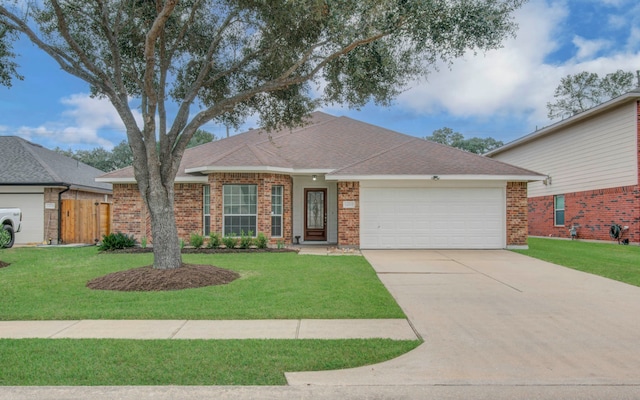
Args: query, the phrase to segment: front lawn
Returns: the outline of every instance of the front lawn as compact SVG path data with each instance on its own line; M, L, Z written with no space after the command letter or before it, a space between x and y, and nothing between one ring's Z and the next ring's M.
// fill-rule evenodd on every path
M638 286L640 286L640 247L636 246L622 245L615 243L598 243L539 238L528 238L529 250L516 250L516 252L560 265Z
M355 340L158 340L152 341L130 340L23 339L19 340L0 340L0 356L2 363L0 370L0 386L47 385L70 386L159 385L286 385L284 372L329 370L354 367L381 362L398 356L411 350L419 345L420 341L396 341L383 339Z
M124 292L92 290L85 286L88 280L113 272L152 264L152 254L115 254L101 253L94 247L77 248L21 248L7 249L0 252L1 260L12 264L0 270L0 320L129 319L286 319L319 318L335 319L350 318L404 318L404 314L363 257L345 256L302 256L295 253L185 254L182 259L187 263L212 265L240 272L241 278L227 285L163 292Z

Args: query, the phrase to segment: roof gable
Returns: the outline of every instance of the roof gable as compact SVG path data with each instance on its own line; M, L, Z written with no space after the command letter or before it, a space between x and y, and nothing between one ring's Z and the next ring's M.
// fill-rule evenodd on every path
M334 177L349 175L454 175L535 176L539 174L480 156L345 117L336 117L320 112L314 112L306 126L274 132L256 129L186 150L176 180L198 180L204 173L234 171L280 171L285 173L308 172L329 173ZM104 175L100 180L107 181L123 181L134 178L132 167Z
M15 136L1 136L0 141L0 184L7 185L70 185L94 190L111 191L111 185L106 183L98 183L94 181L96 177L104 174L104 172L61 154Z

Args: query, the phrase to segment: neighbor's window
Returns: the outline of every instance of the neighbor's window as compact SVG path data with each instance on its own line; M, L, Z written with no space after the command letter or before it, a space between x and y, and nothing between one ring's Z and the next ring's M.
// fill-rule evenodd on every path
M565 200L564 195L555 195L554 198L554 225L559 226L564 226L565 222Z
M257 206L257 185L223 185L223 208L224 220L223 235L235 234L239 236L243 231L245 235L251 232L256 236Z
M271 237L282 237L282 225L283 203L283 186L272 186L271 201L272 206L271 215Z
M210 221L211 223L210 214L210 186L206 185L203 188L203 228L204 226L203 232L206 237L210 234Z

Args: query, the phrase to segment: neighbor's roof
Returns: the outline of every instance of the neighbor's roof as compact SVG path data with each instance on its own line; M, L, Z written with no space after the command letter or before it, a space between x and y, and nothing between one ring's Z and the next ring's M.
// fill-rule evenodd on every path
M93 191L108 192L112 191L112 184L96 182L95 178L104 174L104 172L56 152L15 136L0 136L0 185L71 186L78 189Z
M501 178L507 177L521 180L536 179L540 174L481 156L413 137L346 117L336 117L320 112L314 112L306 126L270 133L256 129L186 150L177 176L176 181L206 181L204 174L215 172L278 172L287 174L306 173L327 174L327 179L371 179L385 177L396 177L455 176ZM133 171L130 167L103 175L99 180L109 182L133 182Z
M506 144L501 147L488 152L484 155L491 157L511 149L525 144L538 139L555 133L586 119L591 118L617 107L630 101L636 101L640 100L640 87L587 110L579 113L554 124L538 130Z

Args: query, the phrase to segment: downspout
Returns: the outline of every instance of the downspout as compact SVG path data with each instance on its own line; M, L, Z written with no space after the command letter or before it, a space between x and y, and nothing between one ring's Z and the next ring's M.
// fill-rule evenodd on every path
M65 185L66 189L58 193L58 214L57 235L57 244L61 244L61 231L62 213L61 206L62 194L70 190L71 185L67 184Z

